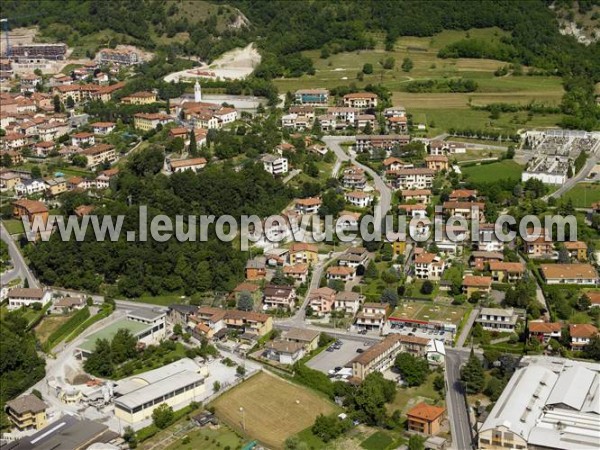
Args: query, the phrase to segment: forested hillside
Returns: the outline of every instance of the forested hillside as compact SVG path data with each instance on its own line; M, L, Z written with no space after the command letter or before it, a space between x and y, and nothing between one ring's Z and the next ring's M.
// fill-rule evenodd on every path
M247 255L235 249L231 243L218 241L211 230L208 242L180 242L174 238L162 243L149 238L147 242L127 242L124 230L119 242L97 242L94 238L92 227L88 227L88 233L84 242L62 242L56 232L49 241L29 247L32 268L45 284L97 291L103 286L116 283L117 290L114 294L129 297L178 293L189 295L210 290L229 291L242 279ZM275 179L258 165L249 165L238 172L225 165L211 165L198 174L191 172L177 173L169 177L159 174L165 156L162 148L153 146L133 156L128 168L119 175L115 201L98 208L95 212L101 215L125 214L124 229L139 232L139 205L147 205L149 219L158 214L165 214L173 218L177 215L219 215L229 214L236 218L243 214L256 214L261 217L279 213L291 199L291 194L280 181ZM89 200L84 194L65 202L66 213Z

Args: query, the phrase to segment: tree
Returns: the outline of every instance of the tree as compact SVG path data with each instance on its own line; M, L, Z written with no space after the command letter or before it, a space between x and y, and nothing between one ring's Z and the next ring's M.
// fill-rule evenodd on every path
M398 302L399 298L396 289L386 288L383 292L381 297L381 301L384 303L388 303L393 308L395 308Z
M183 334L183 330L181 324L178 323L174 325L173 330L173 334L177 336L181 336Z
M8 168L12 167L12 158L10 154L6 153L5 152L2 156L1 162L0 166L1 165L5 167Z
M362 72L365 74L372 74L373 72L373 65L370 63L366 63L363 65Z
M443 375L438 375L434 378L433 383L434 389L439 392L442 392L445 388L445 380Z
M39 166L33 166L31 169L31 177L34 179L38 179L42 178L42 175L41 170Z
M137 447L137 439L136 434L132 427L128 426L124 428L123 434L123 438L124 440L128 445L130 449L133 449Z
M345 290L345 283L343 280L339 280L331 279L330 281L329 279L327 284L329 288L333 289L337 292L340 292Z
M152 413L152 417L153 423L156 427L160 429L164 429L168 427L172 422L174 418L174 413L172 408L165 403L163 403L155 409Z
M476 394L482 392L485 382L485 376L483 367L480 361L475 355L473 349L472 349L468 360L461 370L461 382L468 394Z
M319 414L316 419L311 429L314 435L319 437L322 441L326 443L337 438L349 428L349 420L341 420L335 415L326 416L322 414Z
M414 434L410 436L408 443L408 450L424 450L425 448L424 441L425 443L425 438L422 436L415 434Z
M403 60L401 67L404 72L410 72L414 66L413 62L409 57L405 57Z
M365 278L371 279L375 279L379 277L379 272L376 265L373 260L370 260L367 266L365 273Z
M106 339L97 339L94 350L84 363L84 368L86 372L104 377L109 377L113 375L114 369L111 352L111 347L109 341Z
M561 244L559 245L558 254L558 262L564 264L569 263L570 261L570 256L569 252L564 245L565 244Z
M504 389L506 385L504 381L496 377L492 376L487 383L484 392L485 395L489 397L492 402L497 401Z
M68 96L66 102L66 107L69 109L73 109L75 106L75 102L72 96Z
M56 94L53 98L53 104L54 112L56 113L60 113L61 111L61 104L60 97L57 95Z
M591 306L591 301L587 294L584 294L579 297L579 299L577 303L577 308L581 311L587 311Z
M414 356L408 353L400 353L396 358L394 365L401 374L403 379L407 384L409 386L420 386L426 379L429 372L429 368L427 360L423 358Z
M249 291L241 291L238 298L237 309L238 309L242 311L252 311L254 307L254 301Z
M598 361L600 361L600 335L597 334L591 338L589 343L584 347L583 353L585 357Z
M244 366L238 365L236 369L236 373L239 377L243 377L246 373L246 370Z
M78 167L86 167L88 161L86 156L84 155L74 155L71 160L72 164Z
M214 392L218 392L221 388L221 384L217 379L213 384L213 390Z
M429 295L433 293L434 287L433 283L429 280L425 280L422 285L420 289L420 292L425 295Z
M393 401L396 393L396 386L393 381L385 379L381 372L375 372L368 375L363 381L354 394L347 398L347 402L350 408L355 410L357 418L368 425L382 426L388 421L385 404Z
M111 355L113 363L119 364L136 356L136 350L137 340L129 330L125 329L119 329L111 341Z
M290 436L285 440L284 445L284 450L307 450L309 449L308 444L302 441L296 436Z
M193 157L197 156L198 152L196 138L194 129L192 129L190 135L190 142L188 147L189 155Z
M393 69L395 64L395 58L391 57L389 57L384 60L381 63L384 69L389 70Z

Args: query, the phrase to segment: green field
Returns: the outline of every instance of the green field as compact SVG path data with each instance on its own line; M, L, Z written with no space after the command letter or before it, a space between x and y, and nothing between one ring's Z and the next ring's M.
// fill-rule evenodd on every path
M468 310L468 308L461 306L456 306L430 302L402 301L390 316L391 319L395 318L404 319L424 321L437 321L454 324L458 327L463 317Z
M391 53L383 50L383 36L375 36L377 44L375 49L353 52L338 53L325 59L320 58L320 50L307 51L303 54L313 59L316 72L314 76L305 75L301 77L274 80L281 92L294 91L301 88L332 87L353 83L360 88L370 84L383 84L393 92L393 102L406 107L409 112L415 116L415 122L429 124L428 135L434 136L451 127L486 129L511 133L526 125L530 127L543 127L554 126L563 116L553 114L528 117L525 112L501 114L500 118L491 121L487 112L470 110L469 103L480 105L497 102L526 104L533 100L554 105L559 105L564 91L560 77L544 76L512 76L496 77L493 72L509 63L487 59L441 59L437 57L438 50L451 43L468 37L495 42L508 34L496 28L484 28L465 31L444 31L432 37L400 37ZM460 77L474 79L480 87L474 93L403 93L403 85L411 81L427 79L444 79L451 77ZM362 82L356 78L364 63L371 63L374 68L373 74L365 75ZM394 57L396 64L392 70L384 70L379 62L386 57ZM406 56L413 60L414 68L409 72L403 72L400 65Z
M431 404L435 403L439 395L435 390L433 386L433 381L437 374L433 372L429 374L427 379L421 386L408 388L398 388L393 402L387 405L388 412L392 413L395 409L400 410L403 416L405 415L407 411L421 401L425 401Z
M561 197L565 200L570 199L575 207L580 208L589 208L591 204L600 201L600 183L579 183Z
M190 442L184 443L182 439L167 447L167 450L193 450L197 449L212 450L222 449L228 447L232 449L239 448L244 442L233 431L226 426L222 425L217 429L213 429L205 428L193 431L186 435Z
M492 182L509 178L519 180L524 167L511 160L503 160L503 161L487 164L483 164L465 167L461 168L462 173L466 176L468 180L476 183L479 182Z
M22 234L24 231L24 227L22 221L18 219L10 219L6 220L1 220L4 225L8 233L12 235L18 234Z
M377 431L364 441L361 443L361 447L368 450L382 450L386 449L392 445L394 441L390 435L386 433L381 431Z
M311 426L318 414L331 414L338 410L334 404L306 388L296 385L270 374L261 372L216 399L213 405L219 418L235 429L241 430L244 424L247 435L273 448L282 448L286 438ZM244 411L243 420L240 408Z

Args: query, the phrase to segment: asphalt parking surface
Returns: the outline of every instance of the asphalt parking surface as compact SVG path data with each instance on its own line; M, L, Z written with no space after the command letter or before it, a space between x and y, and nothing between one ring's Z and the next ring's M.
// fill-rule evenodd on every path
M343 367L350 361L359 354L356 350L360 348L365 350L370 348L359 341L340 339L343 344L339 350L335 350L331 352L324 350L306 363L309 367L327 374L329 370L333 369L336 367Z

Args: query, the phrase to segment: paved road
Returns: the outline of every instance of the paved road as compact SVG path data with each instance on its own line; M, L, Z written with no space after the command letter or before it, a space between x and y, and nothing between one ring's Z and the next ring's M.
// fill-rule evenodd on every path
M594 167L598 163L598 158L597 154L600 149L600 140L591 150L585 165L579 173L573 177L569 179L557 190L551 194L544 197L543 196L543 200L547 201L550 197L559 198L572 188L578 183L585 180Z
M338 159L337 164L345 161L349 161L356 166L361 168L373 178L373 182L380 195L378 203L375 207L374 218L376 231L380 231L382 226L382 220L389 211L391 207L392 190L386 184L379 174L369 167L358 162L352 157L347 154L340 145L343 142L355 141L355 137L343 136L324 136L323 140L329 149L333 151Z
M448 412L452 438L451 448L455 450L467 450L472 448L472 441L469 418L469 413L465 405L464 396L464 391L460 383L460 366L467 361L469 354L468 352L447 348L445 361L446 395L446 404Z
M477 317L479 313L479 308L474 308L471 312L458 338L455 346L459 348L463 347L471 329L474 324Z
M7 274L2 277L3 283L19 277L23 279L27 278L30 288L39 288L40 284L37 279L36 279L27 265L17 245L6 229L3 223L0 223L0 238L8 244L9 254L13 263L13 269Z

